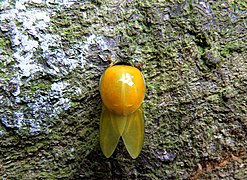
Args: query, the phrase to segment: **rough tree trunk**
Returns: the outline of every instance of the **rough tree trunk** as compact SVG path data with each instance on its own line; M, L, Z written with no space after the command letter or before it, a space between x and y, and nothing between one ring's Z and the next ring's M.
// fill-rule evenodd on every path
M247 5L244 0L220 1L193 0L183 1L142 0L96 1L46 1L36 0L12 1L6 0L0 2L0 135L0 178L5 179L161 179L231 178L242 179L246 178L247 157L246 152L247 143L246 98L247 60L246 41L246 11ZM98 87L100 76L108 64L105 60L110 57L115 60L128 62L132 64L141 64L141 69L146 81L147 90L144 102L145 114L145 142L142 152L136 160L132 160L121 141L112 157L106 159L99 148L99 120L101 109L101 103Z

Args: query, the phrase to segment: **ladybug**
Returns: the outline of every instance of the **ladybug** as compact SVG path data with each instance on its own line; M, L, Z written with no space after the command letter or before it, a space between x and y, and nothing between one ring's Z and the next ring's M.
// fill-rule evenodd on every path
M116 148L121 136L128 152L133 159L137 158L141 151L144 141L144 114L142 104L145 94L145 82L142 74L138 68L128 65L120 65L116 64L107 68L101 77L100 82L99 89L100 87L100 93L103 103L102 111L100 119L100 145L103 153L107 158L111 156Z

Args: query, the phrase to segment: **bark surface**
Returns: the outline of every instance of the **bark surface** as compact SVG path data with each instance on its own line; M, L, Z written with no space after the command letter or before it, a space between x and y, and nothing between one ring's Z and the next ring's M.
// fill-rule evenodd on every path
M218 179L225 178L244 179L247 175L247 159L246 150L247 144L246 89L247 72L246 13L247 5L245 1L190 1L135 0L109 1L41 1L37 0L25 1L7 1L0 1L0 150L0 176L4 179L168 179ZM143 106L145 110L145 142L140 156L135 160L131 159L122 142L118 146L112 157L108 159L103 156L99 144L99 121L102 103L99 94L98 85L101 74L108 65L107 58L140 66L146 82L147 90Z

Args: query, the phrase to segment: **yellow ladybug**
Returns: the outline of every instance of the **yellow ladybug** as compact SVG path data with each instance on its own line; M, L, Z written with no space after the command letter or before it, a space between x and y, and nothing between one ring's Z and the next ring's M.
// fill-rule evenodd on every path
M121 136L128 152L133 159L137 158L142 148L144 141L144 115L142 106L142 102L144 98L145 92L145 84L144 79L140 71L136 68L132 66L126 65L115 65L107 68L103 74L100 80L100 92L103 103L103 106L100 121L100 145L104 155L108 158L112 155Z

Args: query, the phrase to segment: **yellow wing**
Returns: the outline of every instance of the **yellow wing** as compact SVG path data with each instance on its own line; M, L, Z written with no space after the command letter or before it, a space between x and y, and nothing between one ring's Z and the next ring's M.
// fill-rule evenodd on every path
M100 145L103 153L107 158L111 156L116 148L117 145L119 140L120 136L122 136L127 120L127 116L123 116L117 115L108 110L108 109L104 104L103 106L100 121Z
M128 118L122 137L125 145L127 149L127 150L133 159L137 158L140 153L141 150L144 142L144 115L142 105L134 112L134 113L128 116Z

